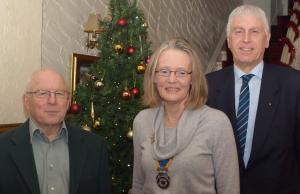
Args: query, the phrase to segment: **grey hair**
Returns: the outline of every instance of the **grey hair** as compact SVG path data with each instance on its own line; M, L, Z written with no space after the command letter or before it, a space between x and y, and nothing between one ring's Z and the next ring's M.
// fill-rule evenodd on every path
M236 7L232 12L231 12L229 16L226 31L228 37L230 33L230 27L233 20L236 17L244 15L250 15L248 14L255 15L261 18L264 25L265 29L266 32L270 32L269 23L265 13L260 7L252 5L247 4Z

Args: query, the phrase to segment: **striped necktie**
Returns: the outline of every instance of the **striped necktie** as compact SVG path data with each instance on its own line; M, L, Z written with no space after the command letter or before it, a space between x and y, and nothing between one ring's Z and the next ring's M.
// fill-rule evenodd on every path
M249 87L248 83L250 80L254 75L252 74L246 74L248 75L244 75L241 77L243 81L242 86L240 92L239 99L239 103L237 115L237 134L239 142L242 155L242 159L243 158L244 154L246 139L248 122L249 108Z

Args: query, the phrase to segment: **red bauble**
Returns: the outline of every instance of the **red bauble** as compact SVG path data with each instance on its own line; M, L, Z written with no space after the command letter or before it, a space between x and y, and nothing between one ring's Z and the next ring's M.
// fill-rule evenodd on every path
M150 56L147 56L144 61L145 61L146 64L149 64L150 62Z
M139 92L139 88L135 87L134 86L131 90L131 94L134 96L137 96L138 95L140 91Z
M127 49L127 54L130 55L134 54L135 52L135 48L133 46L129 46Z
M121 26L126 26L127 22L125 18L120 18L117 22L118 25Z
M123 100L130 100L132 95L131 95L130 91L126 88L122 91L121 96Z
M69 109L69 112L75 114L79 113L81 108L81 106L79 104L75 103L71 104L71 105Z

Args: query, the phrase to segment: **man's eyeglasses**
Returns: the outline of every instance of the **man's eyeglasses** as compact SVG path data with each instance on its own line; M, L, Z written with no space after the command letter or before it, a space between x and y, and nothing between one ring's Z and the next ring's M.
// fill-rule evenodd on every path
M179 69L174 71L167 69L160 69L156 71L155 71L159 76L168 77L170 76L173 71L175 75L175 76L179 78L183 78L192 73L192 71L190 72L185 71L187 70Z
M32 91L26 92L26 94L30 94L37 98L44 99L48 98L51 96L52 92L56 98L61 99L66 99L68 98L70 93L68 91L60 90L55 91L41 90L35 90L37 91Z

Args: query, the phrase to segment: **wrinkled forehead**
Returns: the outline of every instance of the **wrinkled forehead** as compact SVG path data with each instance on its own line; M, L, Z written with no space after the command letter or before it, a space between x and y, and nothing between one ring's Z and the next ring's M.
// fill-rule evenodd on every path
M249 29L250 28L257 28L265 30L267 32L268 32L268 28L267 24L264 20L262 16L256 14L248 13L244 13L246 14L237 15L233 17L231 23L230 27L231 29L233 28L240 27Z

